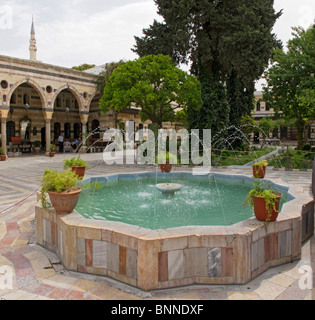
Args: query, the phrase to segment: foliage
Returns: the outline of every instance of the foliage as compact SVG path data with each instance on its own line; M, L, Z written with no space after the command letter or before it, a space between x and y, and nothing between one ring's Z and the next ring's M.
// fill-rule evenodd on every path
M37 140L33 143L35 148L36 146L37 148L41 146L41 141Z
M97 90L102 93L103 93L105 87L110 77L115 69L121 65L125 61L121 60L117 62L114 62L106 63L103 71L98 75L96 80Z
M91 64L83 64L79 66L76 66L72 67L72 69L80 71L84 71L95 67L97 65Z
M263 167L268 165L268 164L267 160L263 159L263 160L253 163L253 166Z
M266 186L265 182L260 179L254 179L253 189L249 192L244 203L245 206L249 205L252 208L254 208L254 197L261 197L265 199L267 215L267 217L266 221L268 221L273 211L276 210L276 204L275 200L276 200L278 196L278 192L276 188L270 183Z
M0 153L1 155L5 155L5 153L3 147L0 147Z
M104 89L103 95L100 101L100 108L105 114L109 109L113 109L119 112L126 108L130 108L130 105L139 108L139 112L142 121L151 120L152 124L161 128L164 121L175 121L175 110L185 109L187 108L198 109L201 104L200 84L197 79L181 69L176 68L170 57L161 54L156 56L151 55L140 58L134 61L130 61L123 63L113 72Z
M184 110L179 110L176 114L175 122L176 120L176 122L181 124L186 128L188 128L189 124L188 114L186 109L182 109Z
M65 171L58 173L57 170L52 170L46 169L42 177L41 200L42 205L45 209L48 204L45 193L49 192L48 191L60 193L67 193L79 188L75 186L79 180L78 176L73 172L71 170Z
M267 85L264 89L264 99L270 103L274 109L278 117L282 117L286 120L290 120L295 119L295 124L298 130L298 148L302 150L303 144L305 123L314 116L315 112L315 103L314 105L315 95L314 91L315 89L315 52L314 48L315 38L315 24L305 31L303 28L293 28L293 37L288 43L287 47L287 52L279 49L274 51L273 64L271 68L264 74L267 81Z
M315 155L315 149L313 146L310 151L307 151L295 150L291 147L290 146L288 154L287 151L288 150L284 150L278 154L268 159L269 163L269 165L275 167L275 168L298 169L312 169Z
M55 146L56 148L55 144L51 144L50 147L50 152L55 152Z
M189 129L193 129L197 128L202 129L212 129L212 136L215 136L219 131L227 126L229 122L229 106L226 97L226 90L224 86L218 79L215 75L209 73L204 69L201 70L200 77L202 97L203 104L199 110L193 110L195 109L188 110L189 122Z
M171 57L173 61L179 64L181 62L186 62L186 60L181 58L176 49L176 44L174 36L169 27L165 23L154 20L153 24L148 28L143 30L144 37L142 38L135 36L136 44L132 50L132 51L136 53L141 57L152 54L156 55L159 54L167 55Z
M272 119L269 117L264 117L259 121L258 125L260 129L263 134L263 142L265 142L266 138L270 138L269 137L270 132L274 129L275 126Z
M253 147L252 146L250 151L230 150L225 150L213 149L212 158L212 164L216 166L224 166L241 165L245 165L269 153L275 149L273 148L265 148L257 149Z
M273 7L274 0L258 0L249 2L244 0L227 1L189 0L185 1L171 0L155 0L159 13L164 19L163 23L155 21L149 28L143 30L143 38L135 37L137 46L132 50L141 56L149 54L167 54L177 63L191 63L191 72L199 78L202 88L203 107L197 112L191 112L189 117L194 119L190 127L202 129L212 128L214 134L221 129L223 125L238 125L242 115L249 115L253 107L254 81L260 77L267 66L270 58L272 49L282 45L271 31L281 12L276 13Z
M87 162L80 158L80 156L79 156L76 158L74 157L70 159L65 159L64 162L64 170L66 170L74 166L81 166L87 168L88 168L88 166Z
M251 116L251 112L253 111L254 105L253 101L255 88L254 81L249 85L245 85L242 80L238 78L236 73L232 72L227 81L226 90L227 88L227 97L230 108L229 119L229 125L240 126L242 117L247 116Z
M161 152L157 155L156 159L156 163L159 164L163 164L168 163L173 164L177 164L177 156L171 153L167 152Z

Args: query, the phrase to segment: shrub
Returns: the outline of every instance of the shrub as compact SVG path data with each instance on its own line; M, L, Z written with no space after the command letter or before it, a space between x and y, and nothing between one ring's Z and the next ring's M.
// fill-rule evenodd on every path
M78 176L73 172L71 170L65 171L58 173L57 170L50 170L46 169L42 177L41 200L42 205L45 209L48 205L45 193L49 191L54 192L61 193L72 192L77 190L81 187L75 186L79 180Z
M73 158L64 160L64 169L66 170L74 166L81 166L87 168L88 168L88 166L87 162L81 159L79 155L76 159L75 157Z

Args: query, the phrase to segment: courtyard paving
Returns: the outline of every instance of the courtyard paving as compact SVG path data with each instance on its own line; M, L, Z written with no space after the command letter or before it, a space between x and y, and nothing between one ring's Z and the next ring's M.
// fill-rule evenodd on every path
M39 188L42 173L47 168L62 169L64 159L71 156L58 154L53 158L48 158L42 155L12 158L5 162L0 162L0 266L11 266L14 276L12 289L0 289L0 300L157 300L312 300L312 289L301 289L299 285L300 280L303 275L298 272L302 265L312 266L314 271L315 241L314 236L303 245L301 260L270 269L245 285L199 285L146 292L119 282L109 278L78 273L65 270L56 255L37 245L34 228L36 193ZM125 173L149 171L157 171L155 166L122 165L108 166L102 161L102 154L86 154L81 156L89 163L90 167L87 171L86 176L97 176L112 173ZM293 183L302 187L306 194L310 194L311 178L311 171L294 171L268 170L267 177L280 177L286 183ZM250 168L230 168L214 169L215 172L242 174L250 175ZM181 167L173 170L182 171Z

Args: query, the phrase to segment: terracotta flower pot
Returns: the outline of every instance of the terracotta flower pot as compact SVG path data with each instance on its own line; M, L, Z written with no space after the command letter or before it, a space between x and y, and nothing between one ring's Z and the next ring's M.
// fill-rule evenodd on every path
M270 222L274 221L277 219L279 212L280 202L282 195L278 193L278 197L274 199L275 203L275 209L270 212L271 210L267 210L266 205L265 199L262 197L253 196L254 206L254 212L257 219L261 221Z
M1 161L6 161L7 159L7 155L0 155L1 159Z
M160 164L160 170L165 173L169 173L172 169L172 164L167 163L165 164Z
M71 213L77 205L81 191L81 189L77 189L79 190L67 193L62 193L52 192L48 191L52 206L53 206L58 214L67 213Z
M49 156L52 157L54 157L55 156L55 152L49 152Z
M81 178L79 179L83 179L83 176L84 178L86 168L83 166L72 166L71 168L73 172L74 172Z
M263 179L265 177L266 171L266 166L258 166L253 165L253 175L255 178L259 178Z

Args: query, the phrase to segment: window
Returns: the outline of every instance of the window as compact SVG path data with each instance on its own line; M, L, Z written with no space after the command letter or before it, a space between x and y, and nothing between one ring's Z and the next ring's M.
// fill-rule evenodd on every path
M61 127L60 123L56 122L58 123L54 123L54 140L58 140L58 138L60 135L61 131Z
M70 123L65 123L64 128L64 138L66 139L70 139L71 132L71 128Z
M50 93L54 90L53 89L51 86L47 86L46 88L46 92L49 93Z
M8 123L7 121L7 141L8 143L11 142L11 138L14 137L15 137L15 123L13 121L9 121Z
M92 128L93 138L99 139L100 137L100 122L97 120L93 120L92 123Z
M28 94L24 94L23 97L23 103L24 105L29 104L30 104L30 99Z
M268 103L266 103L266 111L270 111L270 104Z
M2 80L1 83L1 88L6 89L8 88L8 82L6 80Z
M256 111L260 111L261 109L261 104L258 102L256 105Z
M80 137L80 124L76 123L74 125L74 139L76 139Z
M10 104L16 104L16 94L12 94L10 101Z

